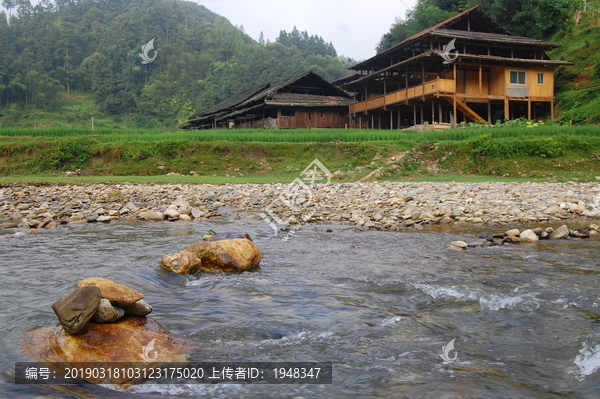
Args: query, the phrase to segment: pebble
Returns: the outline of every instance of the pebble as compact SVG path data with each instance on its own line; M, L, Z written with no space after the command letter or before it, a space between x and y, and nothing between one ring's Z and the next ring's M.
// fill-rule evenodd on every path
M146 316L152 312L152 306L147 303L143 298L133 304L126 306L122 306L124 312L129 315L136 316Z
M124 310L118 307L114 307L108 299L101 298L100 303L97 310L92 319L94 322L101 323L110 323L115 321L124 316Z
M267 209L281 220L289 220L298 224L336 221L340 223L382 230L400 231L407 228L419 228L425 224L445 224L487 226L495 224L553 222L561 220L594 218L600 216L600 209L593 199L600 194L600 186L596 183L487 182L483 183L431 182L364 182L317 184L311 187L311 192L301 204L297 201L281 201L292 182L271 184L226 184L222 185L202 184L106 184L35 186L19 184L5 186L0 217L0 227L54 228L62 224L98 222L111 223L120 220L172 221L187 222L194 220L229 218L236 220L242 218L260 219L259 214Z

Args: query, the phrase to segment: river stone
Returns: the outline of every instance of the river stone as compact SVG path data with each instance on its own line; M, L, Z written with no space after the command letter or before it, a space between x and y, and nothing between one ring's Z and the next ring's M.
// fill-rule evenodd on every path
M479 238L485 239L485 240L489 241L493 241L494 237L487 233L483 232L479 234Z
M101 323L106 323L113 322L124 316L124 310L118 307L113 307L108 299L101 298L100 303L97 310L92 319L94 322Z
M152 306L147 303L144 299L140 299L140 300L131 305L121 305L125 314L135 316L146 316L152 312Z
M143 219L147 221L163 221L164 219L164 215L160 212L153 210L147 210L143 215Z
M204 236L203 239L205 241L218 241L231 239L242 238L246 239L252 242L253 241L249 235L250 234L244 233L228 233L224 234L209 234Z
M451 244L456 247L465 249L466 247L467 249L468 245L465 241L453 241Z
M547 214L556 214L563 213L563 209L562 209L557 205L552 205L545 209L544 213Z
M187 251L180 251L179 253L166 255L162 258L161 263L161 267L179 274L187 274L192 273L198 270L201 263L201 259L197 257L194 253Z
M76 334L82 331L96 311L100 302L100 289L97 287L85 287L79 288L72 292L64 298L56 302L51 306L57 316L64 330L70 334Z
M102 215L103 216L99 216L96 221L99 222L110 222L113 218L112 216Z
M96 277L91 277L80 281L77 286L79 287L94 286L99 288L101 292L101 297L107 299L112 302L115 302L121 305L131 305L144 298L144 295L133 289L121 284L119 284L107 279Z
M176 208L167 208L163 213L163 215L170 219L174 219L178 218L180 214L179 213Z
M548 238L553 240L556 239L562 239L567 238L569 234L569 230L567 226L563 225L557 229L553 231L549 234Z
M588 230L589 232L589 228L585 228L581 229L577 229L571 230L569 231L569 235L573 237L584 238L585 238L589 237Z
M203 216L203 212L200 210L196 208L191 208L191 215L196 219L201 218Z
M579 214L583 213L586 209L585 203L583 201L579 201L571 210L574 213Z
M199 270L210 271L221 270L227 272L241 272L257 266L262 258L262 255L256 246L249 240L245 238L236 238L224 240L204 242L200 242L189 245L178 253L166 255L161 259L161 267L179 274L193 273Z
M503 234L506 236L519 236L520 234L520 233L519 229L512 229L507 231Z
M486 240L483 240L479 241L473 241L468 243L468 247L480 247L484 245L487 241Z
M521 242L520 238L518 236L514 235L507 235L504 239L503 241L505 242L512 243L517 243Z
M529 229L522 232L521 233L519 237L521 242L530 242L528 243L540 241L539 240L539 238L535 232Z
M79 335L68 335L59 327L47 327L30 332L25 336L24 343L25 352L31 357L33 361L61 364L75 362L93 362L99 367L114 367L114 363L136 363L144 361L143 354L158 365L166 363L180 363L188 361L186 353L193 353L197 345L193 342L175 336L150 317L142 317L126 316L116 322L103 324L90 322L85 330ZM111 374L112 379L85 379L89 382L97 384L102 383L122 384L142 381L127 378L125 374L121 373L118 378Z

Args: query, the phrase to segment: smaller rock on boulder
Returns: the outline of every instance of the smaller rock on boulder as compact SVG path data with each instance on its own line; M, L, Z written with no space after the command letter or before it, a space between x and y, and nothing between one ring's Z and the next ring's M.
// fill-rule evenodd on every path
M107 299L111 302L115 302L122 305L131 305L144 298L144 295L139 292L124 285L116 283L108 279L97 277L91 277L80 281L77 285L78 288L89 286L94 286L99 288L101 292L101 297Z
M93 321L99 323L111 323L115 321L124 316L124 310L118 307L113 307L108 299L101 298L100 303L96 312L93 316Z
M141 299L133 304L132 305L122 306L125 313L126 314L134 316L146 316L152 312L152 306L148 304L145 300Z
M56 302L51 306L57 316L64 330L70 334L76 334L82 331L86 326L98 308L101 297L100 289L97 287L82 287L72 292L64 298Z

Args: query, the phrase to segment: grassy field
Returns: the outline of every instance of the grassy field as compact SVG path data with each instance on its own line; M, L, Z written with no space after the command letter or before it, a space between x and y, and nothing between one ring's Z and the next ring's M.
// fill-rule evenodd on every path
M71 128L31 129L0 129L0 184L15 182L60 183L85 182L112 182L255 183L292 181L316 157L332 171L340 171L339 181L353 181L369 176L369 180L440 179L475 181L479 179L554 181L595 181L600 174L600 128L592 126L546 126L534 128L517 127L460 129L432 132L365 130L237 130L164 132L138 129L101 129L95 130ZM80 169L83 177L64 177L64 171ZM164 176L168 173L188 175L192 170L200 176Z
M0 136L15 137L43 137L47 138L70 137L89 137L100 143L175 141L223 142L240 143L260 142L265 143L307 143L316 142L320 143L339 142L394 142L415 144L445 141L463 141L484 133L492 135L494 139L547 137L568 136L600 138L600 127L592 126L546 126L537 128L512 127L468 129L464 128L440 131L417 132L404 130L312 129L268 130L250 129L185 131L165 132L158 130L136 129L94 129L63 128L35 129L13 128L0 129Z

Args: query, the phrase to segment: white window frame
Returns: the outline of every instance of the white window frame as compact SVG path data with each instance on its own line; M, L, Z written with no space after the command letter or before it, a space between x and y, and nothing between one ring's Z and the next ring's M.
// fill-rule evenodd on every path
M510 70L509 75L509 81L511 85L513 85L526 86L527 82L526 81L526 71ZM517 74L516 77L517 78L516 81L518 83L513 83L512 80L512 74L513 72ZM523 74L523 83L519 83L519 78L520 74Z
M545 83L545 78L544 73L540 72L538 72L537 76L537 83L540 85L544 85Z

